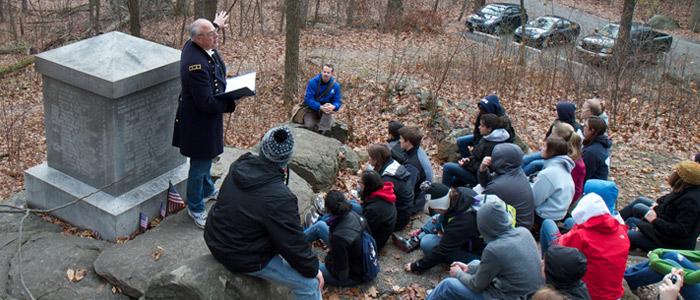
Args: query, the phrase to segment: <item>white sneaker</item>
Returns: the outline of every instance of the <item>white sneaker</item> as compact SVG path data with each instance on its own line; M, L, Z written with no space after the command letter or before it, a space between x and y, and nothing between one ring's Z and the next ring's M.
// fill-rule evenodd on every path
M218 197L220 191L221 190L217 189L213 191L209 196L205 197L204 201L207 202L212 200L216 201Z
M202 212L198 213L197 212L193 212L188 209L187 211L189 216L192 218L196 226L202 229L204 229L204 228L206 224L206 216L207 218L206 210Z

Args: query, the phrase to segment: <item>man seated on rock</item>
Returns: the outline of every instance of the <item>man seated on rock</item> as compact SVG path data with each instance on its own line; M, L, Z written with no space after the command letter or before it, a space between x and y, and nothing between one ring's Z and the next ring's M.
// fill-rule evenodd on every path
M289 288L297 299L321 299L321 292L324 282L319 263L310 246L305 240L299 218L297 199L285 183L285 176L288 172L287 165L293 153L294 139L290 130L285 126L270 129L264 136L260 144L260 156L247 152L231 165L222 185L218 200L210 210L204 233L204 239L213 256L229 270L235 273L241 273L271 281Z
M418 155L418 151L421 150L420 146L423 136L419 128L417 127L402 127L399 131L401 148L406 152L406 158L404 165L410 173L416 172L415 176L416 180L414 186L414 203L412 213L416 213L423 210L425 203L425 193L420 190L420 185L425 181L430 181L424 167L421 163Z
M334 74L334 67L330 64L325 64L322 68L321 72L310 80L307 85L304 99L304 103L307 107L304 114L304 126L311 130L317 131L322 134L328 135L333 124L333 114L339 110L342 104L342 98L340 84L335 81Z

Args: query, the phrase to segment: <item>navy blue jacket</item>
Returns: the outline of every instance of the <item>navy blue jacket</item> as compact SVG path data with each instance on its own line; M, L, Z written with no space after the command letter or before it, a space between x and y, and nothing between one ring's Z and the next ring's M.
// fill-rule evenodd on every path
M320 73L308 81L304 99L305 104L311 109L315 111L319 111L321 106L326 103L332 103L335 107L334 111L338 111L342 104L342 98L340 84L336 82L334 77L331 78L329 82L324 84L321 79L321 75ZM327 88L329 84L333 85L329 92L317 99Z
M609 167L606 161L609 157L609 149L612 145L612 141L604 134L597 136L591 143L583 148L582 156L585 164L586 170L585 180L593 179L608 180Z
M223 113L235 111L235 103L232 96L222 94L226 87L226 69L225 64L215 49L212 57L203 49L189 39L185 44L181 53L180 72L182 91L174 128L173 146L179 147L182 155L195 159L212 159L223 152Z

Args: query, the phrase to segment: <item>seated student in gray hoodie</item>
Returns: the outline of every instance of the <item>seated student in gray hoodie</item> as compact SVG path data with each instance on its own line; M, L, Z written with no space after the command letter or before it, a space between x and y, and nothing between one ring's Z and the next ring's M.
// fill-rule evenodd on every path
M544 284L542 276L540 256L534 239L527 229L520 227L513 228L514 219L511 214L507 212L506 204L501 200L491 196L477 213L477 226L487 244L482 254L481 261L475 260L468 264L454 262L450 269L451 277L441 281L433 291L428 295L427 300L442 299L523 299L533 294Z
M572 159L567 155L569 144L563 138L556 136L550 136L547 140L543 154L545 160L544 167L538 174L532 187L535 209L535 223L533 228L534 232L538 232L543 220L548 219L559 221L565 218L568 209L573 197L575 190L575 186L571 174L571 172L575 165Z
M519 147L511 143L503 143L495 146L492 152L492 156L484 158L479 169L478 177L479 183L484 189L483 194L492 194L497 196L516 209L516 225L530 229L534 221L534 215L533 194L532 189L524 172L521 168L523 153Z

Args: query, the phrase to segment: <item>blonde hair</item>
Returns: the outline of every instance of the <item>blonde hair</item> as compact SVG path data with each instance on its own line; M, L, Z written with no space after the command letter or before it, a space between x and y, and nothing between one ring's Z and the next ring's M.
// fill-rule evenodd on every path
M582 155L582 140L580 136L575 132L573 127L569 124L564 122L556 121L553 128L552 132L558 136L562 138L569 143L569 149L567 154L571 159L575 161L579 159Z

